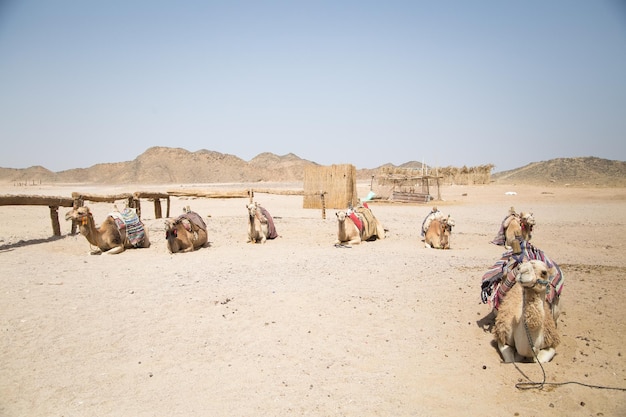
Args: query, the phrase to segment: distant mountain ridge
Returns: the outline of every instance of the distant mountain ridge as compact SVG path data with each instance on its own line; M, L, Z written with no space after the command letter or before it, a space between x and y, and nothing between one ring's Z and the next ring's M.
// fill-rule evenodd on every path
M622 161L610 160L594 157L577 157L575 158L559 158L538 162L534 162L516 169L492 174L492 181L498 183L513 183L547 185L596 186L605 187L626 187L626 162Z
M35 166L24 169L0 168L0 182L81 183L106 184L169 184L248 182L295 182L304 180L304 170L310 166L320 166L316 163L303 159L292 153L280 156L267 152L261 153L248 162L234 155L205 150L191 152L181 148L159 147L151 147L132 161L96 164L88 168L79 168L53 172L41 166ZM492 174L492 182L501 183L526 183L566 185L626 186L626 162L609 160L593 157L582 158L562 158L532 163L517 169ZM377 174L382 167L395 167L392 163L373 169L357 169L357 179L366 180ZM398 166L404 168L421 169L422 163L414 161L410 161Z

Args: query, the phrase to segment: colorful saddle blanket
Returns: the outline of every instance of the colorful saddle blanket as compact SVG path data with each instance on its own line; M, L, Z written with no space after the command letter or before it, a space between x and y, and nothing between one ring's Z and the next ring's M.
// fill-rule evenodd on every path
M425 237L425 233L426 233L429 227L432 220L438 217L443 219L443 214L438 210L434 211L431 211L424 219L422 223L421 232L421 237Z
M129 208L125 208L122 212L113 212L109 214L115 221L117 226L120 231L125 230L128 242L134 247L138 247L143 241L145 237L145 232L144 227L135 211Z
M358 215L362 225L359 229L362 237L365 236L377 236L377 227L375 218L371 210L365 205L362 207L358 207L354 209Z
M363 230L363 224L360 218L356 212L350 211L348 214L351 219L356 226L359 230L360 234Z
M505 252L500 260L485 273L482 278L481 289L481 298L483 303L489 303L493 308L498 309L505 295L516 283L515 276L515 269L521 262L532 260L540 260L546 263L549 268L555 267L557 273L550 280L550 284L547 289L546 300L550 305L561 294L564 283L564 276L559 266L548 257L544 252L539 249L534 247L528 241L522 241L521 246L522 252L518 255L514 255L512 250Z
M516 215L511 214L504 218L504 219L501 224L500 228L497 234L493 240L490 243L500 246L504 246L506 241L505 233L506 229L513 218L516 218Z
M205 231L207 230L206 224L205 223L201 216L197 213L192 211L188 211L177 218L175 222L177 223L184 219L185 219L189 220L192 224ZM193 230L189 230L190 233Z
M267 219L268 227L268 234L267 239L274 239L278 236L274 223L273 219L269 212L264 208L264 207L260 206L258 207L260 210L262 215Z

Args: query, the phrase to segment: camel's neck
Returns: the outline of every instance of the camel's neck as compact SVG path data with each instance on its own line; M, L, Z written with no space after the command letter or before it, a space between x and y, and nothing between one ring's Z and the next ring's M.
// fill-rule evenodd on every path
M260 223L260 221L256 215L257 214L250 214L249 217L249 224L251 228L254 228L256 223Z
M89 243L100 248L102 243L101 232L96 228L95 223L92 216L87 216L81 220L80 230L81 234L85 236Z
M360 234L359 230L350 217L346 217L342 222L342 220L338 220L338 236L343 237L341 238L349 236L351 232L351 228L357 231L355 232Z
M179 251L180 249L178 237L171 234L169 236L168 234L167 242L169 246L170 252L175 253Z
M530 330L540 328L543 324L544 313L545 292L538 293L535 289L525 288L524 291L524 302L523 306L524 312L524 319L526 324Z

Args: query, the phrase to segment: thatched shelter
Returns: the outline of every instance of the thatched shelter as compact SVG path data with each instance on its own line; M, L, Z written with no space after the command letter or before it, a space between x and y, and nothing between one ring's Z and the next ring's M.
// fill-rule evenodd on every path
M306 167L304 173L304 189L303 208L321 208L342 209L351 206L356 206L358 202L358 198L356 182L356 168L350 164L341 164L343 165L320 166L314 166Z
M388 198L393 201L408 202L428 202L434 199L441 200L440 187L440 181L442 177L438 175L430 175L423 169L412 169L393 167L382 167L377 177L377 183L379 186L387 189ZM431 190L435 195L431 195Z

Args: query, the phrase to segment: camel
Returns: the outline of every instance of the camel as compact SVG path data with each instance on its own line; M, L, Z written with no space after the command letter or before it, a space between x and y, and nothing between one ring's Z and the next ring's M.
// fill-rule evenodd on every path
M247 243L266 243L267 239L275 239L278 235L276 231L273 219L269 212L266 209L256 202L247 205L246 207L248 211L248 238Z
M183 209L183 214L174 219L167 219L165 223L167 247L170 253L187 252L191 252L202 247L206 246L208 239L207 229L205 223L200 215L190 210L189 206Z
M555 268L550 268L541 260L532 260L521 263L517 269L515 277L516 282L503 299L496 317L494 328L494 335L504 362L509 363L530 358L534 362L547 363L554 357L556 348L561 341L556 329L556 320L546 300L546 293L552 277L556 272Z
M146 248L150 246L149 238L147 229L137 215L134 209L126 208L120 212L116 207L114 211L109 214L99 228L95 225L92 213L88 207L84 206L75 208L67 213L65 218L76 222L80 225L79 229L81 234L84 235L90 244L96 247L89 252L93 255L98 255L102 253L113 254L117 254L122 253L125 249L136 248Z
M533 228L535 224L535 220L532 212L522 212L518 214L513 207L511 207L508 215L503 221L497 236L492 242L492 243L505 246L505 248L513 248L515 253L519 253L520 249L520 240L527 241L531 240Z
M514 242L520 238L526 241L530 240L532 236L531 233L535 224L535 220L532 213L528 212L522 212L518 215L510 216L510 220L506 226L505 224L505 247L514 247Z
M428 228L426 231L424 240L426 248L445 249L450 249L450 237L452 228L455 224L454 220L448 215L448 217L443 217L440 213L436 216L428 223Z
M359 244L364 241L368 241L385 238L385 230L379 220L375 218L373 214L367 205L362 205L353 210L342 211L336 212L338 223L338 228L337 239L334 245L346 245Z

